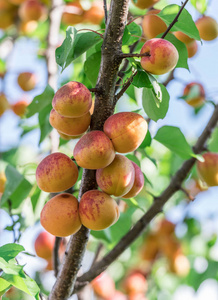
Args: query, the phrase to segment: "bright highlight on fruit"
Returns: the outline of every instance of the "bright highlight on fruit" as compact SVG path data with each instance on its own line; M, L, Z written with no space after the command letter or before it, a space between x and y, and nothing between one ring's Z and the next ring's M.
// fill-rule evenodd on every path
M73 81L71 81L66 84L59 89L56 93L53 99L52 104L52 105L56 112L63 116L70 118L75 118L80 117L88 113L92 105L92 100L91 93L86 87L86 86L81 83Z
M82 224L86 227L92 230L96 230L96 231L105 229L113 224L118 220L119 216L119 209L117 204L115 200L105 193L97 190L90 190L83 194L80 201L79 208L79 213Z
M78 176L78 170L76 164L66 155L62 153L53 153L44 158L40 163L37 168L36 173L36 180L38 185L40 189L46 192L52 193L59 192L66 190L71 187L76 183Z
M146 135L147 131L147 123L144 118L140 115L136 113L132 112L120 112L109 117L106 121L103 129L105 133L111 140L113 144L115 151L122 153L126 153L131 152L138 148L144 139Z
M79 216L79 204L77 199L72 195L67 193L63 193L57 195L49 200L42 209L40 217L40 221L45 230L54 235L59 237L63 237L68 236L75 233L79 230L81 226L81 222Z
M208 186L218 186L218 153L208 152L202 155L204 159L204 162L197 161L197 170L200 177Z
M172 70L176 67L179 57L178 51L174 45L168 41L160 38L153 38L155 39L148 40L143 46L141 50L140 54L147 53L148 55L141 58L141 65L144 70L151 73L152 74L159 75L164 74Z

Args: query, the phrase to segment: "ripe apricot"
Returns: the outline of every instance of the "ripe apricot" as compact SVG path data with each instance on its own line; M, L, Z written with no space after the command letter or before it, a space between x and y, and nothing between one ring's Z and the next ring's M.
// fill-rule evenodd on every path
M175 33L174 31L174 34L176 37L178 39L182 42L186 44L186 45L191 43L195 40L194 39L189 37L189 36L184 33L180 31L176 31Z
M90 190L83 194L80 201L79 208L79 213L82 224L86 227L92 230L96 230L96 231L105 229L113 224L118 220L119 216L119 209L117 204L115 200L105 193L97 190Z
M49 121L52 127L53 127L59 131L67 135L73 136L77 136L82 134L87 131L88 128L90 124L91 118L91 116L89 112L84 115L80 117L74 118L65 117L56 112L53 108L50 114Z
M78 165L84 168L89 169L96 169L103 168L109 165L113 160L115 156L115 151L112 143L108 137L101 131L92 131L85 134L77 143L73 151L73 155Z
M18 14L22 21L30 21L34 20L35 21L44 20L47 16L47 10L45 6L40 2L37 0L25 0L27 1L23 2L19 8Z
M186 86L183 92L183 96L187 96L186 97L185 101L191 106L194 107L199 107L204 104L205 100L205 92L203 87L202 84L201 84L197 82L193 82L186 85Z
M10 105L5 95L6 94L0 93L0 116L2 116L5 111L10 108Z
M61 138L65 140L78 139L82 137L82 135L74 136L67 135L62 133L58 131L59 134Z
M207 16L202 16L202 17L198 19L195 23L200 35L201 39L208 41L214 40L218 35L218 26L217 22L214 18Z
M204 159L204 162L197 161L197 170L200 177L208 186L218 186L218 153L208 152L202 155Z
M74 1L76 2L67 3L65 6L64 11L62 15L62 23L66 25L75 25L83 22L84 16L84 11L79 1Z
M2 172L4 171L0 172L0 193L4 193L6 181L6 177L4 172Z
M150 261L154 261L157 256L157 255L159 251L159 246L158 237L156 234L152 233L150 233L147 237L147 238L141 249L141 256L143 260Z
M194 56L197 52L198 49L198 45L195 39L192 43L186 45L188 53L188 58L190 58Z
M79 204L77 199L72 195L67 193L63 193L55 196L48 201L43 208L40 215L40 221L45 230L54 235L59 237L63 237L68 236L75 233L80 229L81 225L79 214Z
M33 20L31 21L21 21L19 28L20 32L24 34L28 34L27 35L35 31L38 25L38 22Z
M100 25L104 18L104 10L102 5L101 2L93 2L91 8L84 13L84 21L87 22L92 23L90 24Z
M105 123L103 129L105 133L111 140L114 146L115 151L121 153L125 153L133 151L138 148L144 139L147 132L147 123L144 118L140 115L136 113L132 112L121 112L113 115L108 118Z
M158 35L165 32L167 28L167 26L163 20L157 15L160 11L155 9L147 12L144 17L142 22L142 26L143 32L146 38L148 39L152 39L156 37Z
M42 258L44 259L48 259L52 257L52 254L55 242L55 236L51 234L46 231L42 231L37 237L34 243L34 246L37 256Z
M115 294L115 284L114 280L110 277L108 273L104 272L97 276L91 283L92 287L96 295L104 299L111 297Z
M28 106L28 102L25 100L21 100L12 105L11 106L12 109L15 114L21 117L22 116L25 114L27 106Z
M75 117L80 117L88 113L92 105L92 99L90 91L86 88L86 86L81 83L73 81L71 81L64 85L56 92L54 97L52 101L52 105L56 112L63 116L68 117L77 118Z
M123 284L125 292L129 295L131 294L144 293L146 292L148 288L148 284L146 279L143 274L139 271L135 271L131 273L130 273L125 279Z
M126 199L134 197L139 194L142 189L144 185L144 176L140 168L136 163L132 162L130 163L132 163L135 170L135 178L134 183L130 191L126 194L121 197Z
M39 187L43 191L52 193L56 192L60 192L66 190L71 187L76 183L78 176L78 170L76 164L66 155L62 153L57 152L49 155L42 160L38 166L36 172L36 180Z
M6 30L7 29L12 25L14 24L14 19L15 15L13 11L14 10L8 9L1 9L0 12L0 29Z
M18 84L21 88L21 89L25 91L29 91L35 88L36 82L37 82L36 75L30 72L23 72L19 74L17 80Z
M151 7L156 4L156 3L160 1L161 0L140 0L134 1L132 0L132 3L137 7L141 9L146 9Z
M111 164L104 168L98 169L96 172L96 177L97 183L101 190L108 194L113 195L117 197L122 196L129 192L131 189L133 185L135 178L135 170L131 161L126 157L122 155L118 154L116 154L115 158Z

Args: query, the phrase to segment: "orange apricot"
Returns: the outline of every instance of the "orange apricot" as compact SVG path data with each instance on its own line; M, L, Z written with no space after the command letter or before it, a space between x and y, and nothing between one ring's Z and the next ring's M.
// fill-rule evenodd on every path
M194 40L194 39L189 37L189 36L184 33L180 31L176 31L175 33L174 31L174 34L176 37L178 39L182 42L186 44L189 44L193 42Z
M155 9L147 12L144 17L142 22L142 26L143 32L146 38L149 39L155 38L158 35L165 32L167 28L167 26L163 20L157 15L160 11Z
M21 89L25 91L29 91L35 88L36 82L37 82L36 75L30 72L23 72L19 74L17 80L18 84L21 88Z
M131 273L130 273L125 279L123 284L125 292L129 295L131 294L144 293L146 292L148 288L148 284L146 279L143 274L139 271L135 271Z
M66 135L75 136L81 135L82 134L88 130L90 124L91 118L90 112L86 113L87 114L80 116L82 117L73 118L65 117L56 112L53 108L50 114L49 121L52 127L56 129L60 132Z
M63 116L68 117L77 118L75 117L80 117L88 113L92 105L92 100L91 93L86 87L86 86L81 83L75 81L71 81L64 85L56 92L52 102L52 105L56 112Z
M2 116L4 112L10 108L10 105L5 95L6 94L0 93L0 116Z
M75 25L83 22L84 18L84 11L79 1L74 1L76 2L71 2L66 4L64 10L63 14L62 15L62 23L66 25Z
M132 112L121 112L113 115L108 118L105 123L103 129L105 133L111 140L114 146L115 151L121 153L125 153L133 151L138 148L144 139L146 135L147 131L147 123L144 118L140 115L136 113Z
M118 154L116 154L115 158L111 164L104 168L98 169L96 172L96 180L98 185L101 189L104 192L108 194L113 195L117 197L122 196L126 194L130 191L133 186L135 178L135 170L133 165L131 161L126 157L122 155Z
M22 21L29 21L33 20L36 21L40 21L46 19L47 15L47 10L45 6L40 2L37 0L25 0L27 1L23 2L19 8L18 14Z
M188 53L188 58L190 58L194 56L197 52L198 49L198 45L195 39L192 43L186 45Z
M140 0L134 1L132 0L132 3L137 7L141 9L146 9L151 7L156 4L156 3L160 1L161 0Z
M199 107L203 105L205 101L205 92L203 87L202 84L201 84L197 82L194 82L187 84L183 92L183 96L187 96L186 97L185 101L191 106L194 107Z
M101 24L104 18L104 11L103 6L101 2L93 2L91 8L84 13L84 21L92 24L99 25Z
M115 293L115 284L114 280L110 277L108 273L104 272L97 276L91 283L92 287L96 295L104 299L108 298L109 297L113 297L113 296Z
M63 193L55 196L48 201L43 208L40 215L40 221L45 230L54 235L59 237L63 237L71 235L75 233L80 229L81 225L79 214L79 204L77 199L72 195L67 193Z
M204 162L198 161L197 162L197 170L200 177L208 186L218 186L218 153L208 152L202 155L204 159Z
M4 171L0 172L0 193L4 193L6 181L7 180L4 172L2 172Z
M42 258L44 259L48 259L52 257L52 254L55 242L55 236L51 234L46 231L44 231L40 233L39 234L34 242L34 246L37 256Z
M11 9L1 9L0 12L0 29L6 30L7 29L14 24L14 19L15 15L13 10Z
M59 192L66 190L71 187L76 183L78 176L78 169L75 163L66 155L62 153L57 152L49 155L42 160L38 166L36 170L36 180L39 187L43 191L52 193Z
M82 224L86 227L92 230L96 230L96 231L105 229L114 224L118 220L119 216L119 209L117 204L115 200L105 193L97 190L90 190L83 194L80 201L79 208L79 214Z
M126 194L121 197L126 199L134 197L138 195L142 189L144 185L144 176L140 168L136 163L132 162L130 163L132 163L135 170L135 178L134 183L130 191Z
M25 100L21 100L12 105L11 106L12 109L15 114L21 117L22 116L25 114L27 106L28 106L28 102Z
M217 22L214 18L207 16L202 16L202 17L198 19L195 23L200 35L201 39L205 40L206 41L210 41L216 39L218 35L218 26Z
M77 143L73 151L73 155L78 165L84 168L89 169L96 169L103 168L109 165L114 159L115 155L115 151L112 143L108 137L101 131L92 131L85 134Z
M62 133L58 131L59 134L61 138L65 140L78 139L82 137L82 135L74 136L67 135Z

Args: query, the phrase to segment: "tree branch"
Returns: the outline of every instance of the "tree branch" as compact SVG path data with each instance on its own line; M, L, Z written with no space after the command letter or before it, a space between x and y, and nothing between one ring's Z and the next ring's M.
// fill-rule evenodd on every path
M95 264L92 269L80 276L77 281L78 285L76 283L74 293L78 291L102 272L114 261L118 258L121 253L142 233L150 222L157 214L161 212L165 203L172 197L174 193L180 190L181 185L194 165L197 160L193 157L188 160L184 162L182 166L176 173L172 178L170 183L160 196L156 198L152 205L149 209L133 227L108 254ZM216 125L218 121L218 105L217 105L208 123L200 137L198 139L195 145L194 150L196 154L202 152L204 148L204 144L210 136L212 131Z

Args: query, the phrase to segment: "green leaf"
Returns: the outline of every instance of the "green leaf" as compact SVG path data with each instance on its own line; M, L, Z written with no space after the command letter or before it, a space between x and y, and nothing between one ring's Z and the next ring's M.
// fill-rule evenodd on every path
M4 272L4 273L8 274L17 275L21 275L23 270L23 267L19 265L14 264L13 262L9 263L4 260L4 259L0 257L0 270L1 268Z
M188 62L188 53L186 45L175 37L173 34L168 33L165 39L172 43L176 48L179 54L179 58L177 63L176 68L184 68L189 70Z
M190 146L187 142L183 134L179 128L171 126L162 126L158 131L154 138L156 140L178 155L184 159L186 159L190 158L190 156L194 155Z
M41 110L38 117L39 121L40 131L41 131L39 145L41 144L41 143L47 136L52 130L53 129L51 125L50 126L49 118L52 107L51 103L45 107L43 108L45 109Z
M110 243L111 243L111 235L109 230L107 227L107 229L99 231L90 230L92 231L90 232L92 236L93 236L97 239L99 239L107 243L107 244Z
M0 257L4 259L7 262L12 259L16 257L19 253L25 250L23 246L13 243L8 243L10 244L6 244L0 247Z
M145 149L145 148L150 146L151 145L151 141L152 141L151 135L149 131L150 130L148 130L146 135L143 141L139 147L141 149Z
M142 100L143 107L145 112L148 116L150 118L155 122L159 120L164 118L168 110L169 104L169 98L170 98L167 90L164 85L160 84L157 83L157 87L155 88L146 88L143 89ZM155 90L155 89L156 89L156 93Z
M209 139L208 147L211 152L217 152L218 154L218 128L215 128L213 132L210 141Z
M95 86L97 81L99 71L100 67L101 57L101 52L98 52L94 53L87 58L84 64L84 71L86 75L90 81L93 86Z
M134 77L132 83L133 85L139 88L145 87L150 88L152 87L152 84L151 83L148 75L145 71L138 69L138 71L136 75Z
M204 14L207 9L208 3L210 1L206 0L191 0L191 3L195 8L196 9L202 14Z
M40 300L39 295L40 290L38 286L34 280L29 277L23 272L23 276L22 277L17 275L7 274L3 273L1 277L12 285L24 292L31 296L33 296L36 300Z
M102 39L100 35L94 32L88 32L78 33L76 29L73 27L68 27L66 33L66 37L64 41L61 46L56 49L56 62L62 67L62 71L74 60L80 56L84 53L90 48L97 43Z
M183 9L178 19L178 22L175 23L172 28L172 31L181 31L186 34L190 37L196 39L196 40L200 40L200 38L198 30L192 18L192 17L186 9ZM175 18L178 13L180 9L180 6L173 4L165 7L158 15L165 23L169 26Z
M29 194L32 187L32 185L25 179L23 175L22 175L14 168L10 165L8 165L5 171L6 177L7 178L5 190L2 196L1 201L1 205L3 205L6 201L10 199L12 203L12 208L18 208L21 203Z
M126 91L126 94L132 99L136 102L135 90L133 85L130 85Z
M4 294L11 286L11 284L2 278L0 276L0 296L4 295Z
M142 29L140 25L136 24L135 22L131 22L130 24L125 27L124 33L122 41L123 46L124 45L130 45L134 43L139 40L139 36L140 38L142 34Z
M52 103L52 100L54 96L54 90L49 86L51 85L47 85L45 89L42 94L39 95L35 97L34 98L33 100L27 108L27 112L26 117L28 118L41 111L47 106Z
M127 203L129 207L133 207L139 209L145 213L145 211L138 203L135 198L132 198L126 199L123 198L121 199Z
M131 154L127 154L126 156L127 158L135 163L140 167L141 165L140 161L136 156Z

